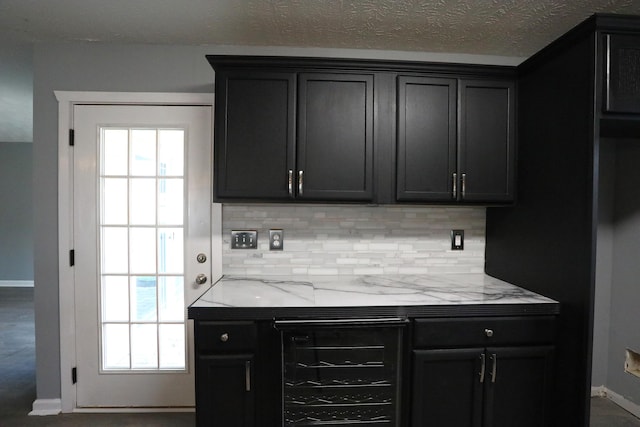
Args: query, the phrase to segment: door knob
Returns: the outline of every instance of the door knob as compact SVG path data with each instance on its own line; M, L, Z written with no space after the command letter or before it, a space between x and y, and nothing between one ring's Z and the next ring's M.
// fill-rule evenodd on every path
M204 274L198 274L196 277L195 281L198 285L202 285L206 283L207 281L207 276Z

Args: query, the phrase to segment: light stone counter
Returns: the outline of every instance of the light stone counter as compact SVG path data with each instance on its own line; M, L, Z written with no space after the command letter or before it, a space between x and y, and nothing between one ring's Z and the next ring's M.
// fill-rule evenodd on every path
M189 308L189 318L228 317L267 317L347 315L351 312L358 315L444 315L448 310L457 315L477 315L556 314L560 308L558 302L484 274L444 274L440 275L382 275L360 276L307 276L289 277L273 276L249 277L223 276L196 301Z

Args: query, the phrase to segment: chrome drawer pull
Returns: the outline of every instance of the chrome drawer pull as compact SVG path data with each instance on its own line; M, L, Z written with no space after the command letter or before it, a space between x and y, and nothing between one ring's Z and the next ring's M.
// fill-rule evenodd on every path
M228 341L229 337L228 333L223 333L220 337L220 341L222 342L226 342Z
M490 358L492 361L491 381L493 383L495 383L496 379L497 371L497 358L496 354L492 354L490 357Z
M247 392L251 392L251 362L246 360L245 365L245 388Z
M493 337L494 333L495 332L491 329L485 329L484 332L486 336L486 337L490 338Z
M453 173L452 178L452 198L455 199L457 198L457 173Z
M289 170L288 173L288 193L290 197L293 197L293 170Z
M480 383L484 383L485 375L485 355L484 353L480 355L480 362L481 364L479 376L480 378Z
M303 195L303 171L301 170L299 171L298 184L298 195L301 196Z

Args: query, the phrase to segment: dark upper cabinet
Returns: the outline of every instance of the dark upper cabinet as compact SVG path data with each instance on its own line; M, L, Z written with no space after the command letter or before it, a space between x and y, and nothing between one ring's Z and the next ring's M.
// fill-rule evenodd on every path
M458 132L459 136L458 157L459 200L479 202L508 202L514 200L515 193L515 83L507 81L461 80L459 84L459 111Z
M456 136L457 110L456 94L457 80L450 79L398 76L398 116L397 165L397 201L443 201L455 199L456 147Z
M216 74L216 91L214 187L218 198L285 199L289 197L287 171L294 168L295 73L282 72L240 71L221 71Z
M514 68L338 59L207 56L216 72L214 187L214 199L218 201L312 201L373 203L434 202L509 203L515 198Z
M614 113L640 113L640 35L606 34L605 39L605 71L604 76L605 82L604 111Z
M295 173L297 184L295 191L297 198L316 200L372 200L373 194L373 75L344 74L304 73L299 75L297 161Z
M217 199L285 200L370 201L373 196L373 75L280 72L233 70L224 70L216 74L215 167L215 193Z
M397 200L401 201L470 202L511 202L515 197L515 87L513 81L506 81L427 78L399 76L398 81L398 119Z

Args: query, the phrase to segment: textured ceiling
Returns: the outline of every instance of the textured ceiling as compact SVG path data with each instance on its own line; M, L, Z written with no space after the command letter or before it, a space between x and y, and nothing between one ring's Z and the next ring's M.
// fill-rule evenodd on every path
M5 40L34 42L45 41L77 41L168 44L206 44L348 48L407 51L466 53L523 57L528 57L593 13L598 12L640 14L640 0L433 0L429 1L405 0L47 0L0 0L0 36Z
M539 50L593 13L615 13L640 15L640 0L307 0L0 0L0 142L29 142L32 137L32 71L31 56L33 43L66 41L187 45L243 45L248 46L333 48L438 53L490 55L496 57L510 57L514 65Z

